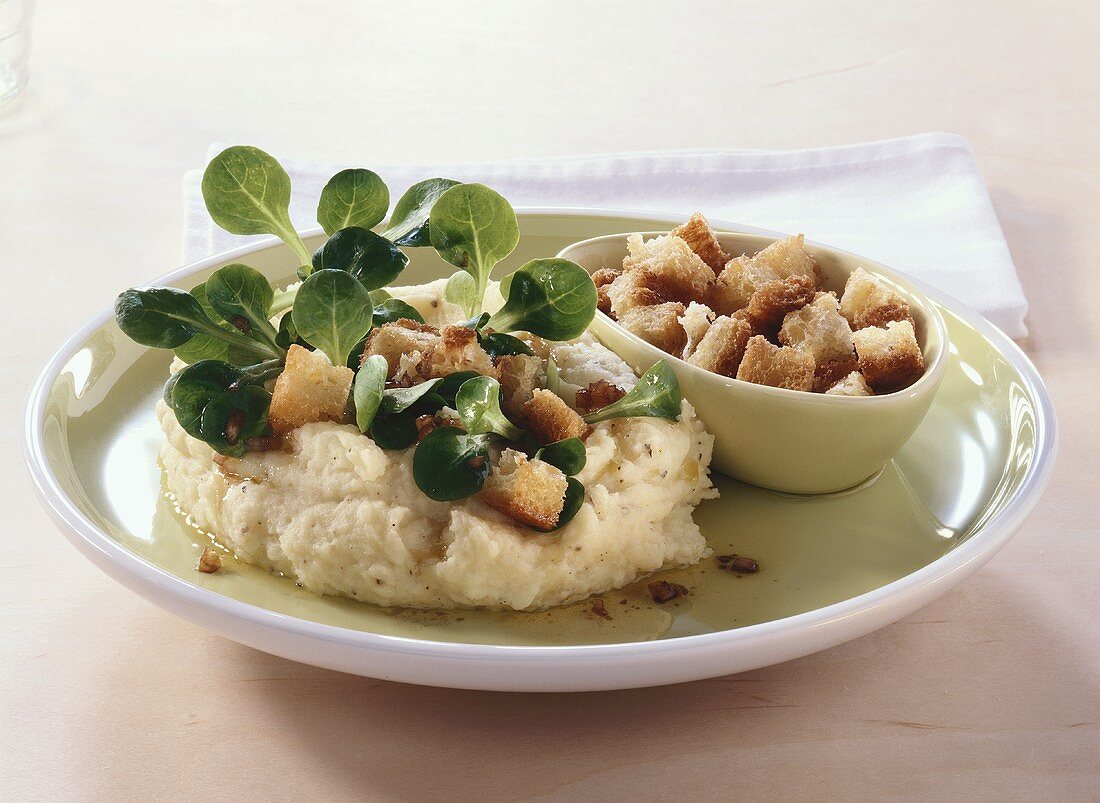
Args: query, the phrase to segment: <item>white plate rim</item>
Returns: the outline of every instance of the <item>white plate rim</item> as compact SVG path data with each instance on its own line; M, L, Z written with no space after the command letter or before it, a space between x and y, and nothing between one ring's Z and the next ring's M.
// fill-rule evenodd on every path
M43 435L48 392L71 357L90 335L113 318L113 307L106 307L83 325L55 351L32 384L22 426L22 451L36 490L55 523L70 542L102 570L156 604L240 642L296 660L373 677L451 687L499 690L553 691L625 688L681 682L769 665L825 649L894 622L942 594L978 569L1009 541L1037 503L1050 478L1057 453L1057 419L1048 391L1032 362L1015 343L977 311L906 274L927 295L977 329L1014 365L1038 404L1035 419L1035 456L1017 494L983 526L983 530L923 568L864 594L803 613L730 630L651 641L606 644L543 646L474 644L426 640L353 630L306 620L255 606L188 582L131 552L92 522L68 498L48 466ZM687 216L646 210L521 206L516 213L563 217L630 218L664 224ZM265 238L187 265L149 282L153 285L173 285L186 276L276 245L277 238ZM333 655L310 658L309 650L285 640L302 639L337 649ZM714 220L715 228L744 233L784 236L766 229ZM517 661L539 670L520 678L509 677ZM611 679L592 677L593 672L608 673L617 668L628 673ZM401 664L426 658L432 662L403 671ZM317 228L302 231L304 238L323 233ZM366 656L386 658L376 667ZM258 628L256 633L241 632L241 626ZM358 666L353 659L357 654L365 659ZM643 668L638 659L651 659Z

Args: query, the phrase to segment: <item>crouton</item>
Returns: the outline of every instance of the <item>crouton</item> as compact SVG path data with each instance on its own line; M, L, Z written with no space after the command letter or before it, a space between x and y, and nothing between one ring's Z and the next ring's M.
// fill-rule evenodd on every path
M890 321L912 321L909 305L905 298L889 286L880 278L869 273L862 268L858 268L848 277L840 303L840 312L849 322L853 331L869 327L883 327Z
M764 285L779 278L765 266L758 264L750 256L741 256L730 260L709 289L706 300L708 305L720 315L730 315L746 307L753 295Z
M559 397L551 391L543 389L535 389L531 398L522 408L520 418L539 443L543 445L567 438L573 437L586 438L590 429L583 419Z
M519 354L521 355L504 355L497 358L496 366L502 393L502 410L510 417L518 417L524 405L532 398L534 390L540 386L542 367L541 361L537 356Z
M433 345L425 354L418 372L423 380L446 376L459 371L474 371L485 376L496 376L492 360L479 343L477 334L473 329L463 326L448 326L442 329L440 341Z
M659 236L645 242L638 233L628 236L628 255L624 260L623 267L628 273L637 270L644 270L659 281L668 301L679 301L686 304L693 300L702 300L708 288L714 281L714 272L689 246L683 239L673 236Z
M841 359L821 360L816 361L814 384L813 388L814 392L823 392L832 387L839 381L858 369L858 362L854 352L850 357Z
M295 344L288 351L284 370L276 379L269 410L269 423L275 436L283 436L303 424L320 421L339 421L343 419L354 376L353 371L345 366L333 366L321 351L312 351Z
M851 330L847 320L838 312L838 301L832 293L818 292L812 303L786 315L778 334L779 343L806 351L814 356L817 365L815 390L823 391L855 369L856 363Z
M853 338L858 358L859 369L869 385L876 394L890 393L908 387L924 373L924 362L921 350L916 340L913 325L908 321L893 321L887 323L885 328L867 327L854 332Z
M737 379L758 384L803 391L809 391L813 388L815 365L813 357L806 352L794 348L777 346L769 342L763 336L757 335L750 338L736 375Z
M700 212L695 212L688 221L672 231L671 235L683 239L695 254L712 269L715 275L721 272L730 258L723 250L715 234L708 221Z
M541 460L528 459L524 454L512 449L505 449L480 491L480 499L491 507L525 525L543 530L551 530L557 526L559 517L564 507L564 498L567 487L567 476L558 468Z
M367 340L363 355L364 361L367 356L381 355L386 358L389 368L389 378L393 378L401 364L401 356L414 354L419 355L439 340L439 329L407 319L400 319L372 330Z
M857 371L853 371L826 390L824 395L863 396L871 396L875 394L868 385L862 374Z
M620 269L608 268L603 268L592 273L592 278L597 290L597 307L601 312L615 318L612 308L609 290L610 284L624 272Z
M624 328L666 352L677 356L681 355L687 343L687 334L679 319L685 312L685 306L677 301L649 306L635 307L619 317L618 321Z
M811 279L816 287L820 285L820 271L813 256L804 249L804 235L800 234L774 242L756 254L752 260L760 267L765 268L780 279L802 276Z
M624 397L627 392L619 387L604 380L600 380L589 384L587 388L582 388L576 391L576 405L578 409L586 413L600 409Z
M748 342L753 333L750 325L743 318L737 317L721 316L715 319L702 339L687 360L691 364L722 375L732 377L736 376Z
M611 283L597 290L598 299L601 291L606 291L607 300L613 315L617 319L639 306L650 306L673 301L672 295L661 278L643 269L637 269L622 274Z
M794 275L789 277L769 282L762 286L753 295L744 311L744 315L753 328L755 333L774 337L787 314L800 309L810 303L815 295L815 280L804 275Z
M706 333L715 317L714 313L708 306L693 301L686 308L684 313L680 316L679 321L685 332L687 341L681 356L686 359L691 356Z

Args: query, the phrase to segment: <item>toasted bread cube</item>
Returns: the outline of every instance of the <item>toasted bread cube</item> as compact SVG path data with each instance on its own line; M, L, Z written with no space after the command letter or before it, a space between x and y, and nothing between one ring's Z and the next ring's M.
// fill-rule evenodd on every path
M706 218L699 212L695 212L688 221L672 231L671 235L683 239L697 256L708 265L716 275L721 272L730 258L723 250L714 232Z
M816 361L815 376L813 388L814 392L823 392L832 387L839 381L858 369L858 362L853 350L851 357L840 359L820 360Z
M813 256L806 251L804 245L804 235L800 234L774 242L756 254L753 258L757 265L765 268L780 279L802 276L812 280L815 286L820 286L820 271Z
M527 526L543 530L550 530L557 526L558 519L564 507L564 498L567 487L567 478L560 469L541 460L528 459L524 454L512 449L504 449L497 465L491 472L480 492L480 499L491 507Z
M418 371L423 380L444 377L459 371L475 371L480 374L495 377L496 373L492 360L479 343L477 334L473 329L463 326L448 326L443 328L439 341L435 343L425 352Z
M803 275L796 275L783 279L779 279L765 284L753 295L744 311L744 315L752 326L755 333L775 336L785 317L790 313L800 309L812 301L816 292L814 279Z
M635 308L665 303L672 300L671 296L662 279L643 269L637 269L621 274L611 283L597 290L598 299L601 291L605 291L613 315L617 320Z
M826 395L861 396L871 396L875 394L867 383L862 374L857 371L853 371L830 387L825 392Z
M853 331L872 326L881 328L891 321L912 321L909 305L905 298L889 286L880 278L869 273L862 268L857 268L848 278L840 303L840 312L849 322Z
M687 335L687 341L682 354L685 359L691 356L709 329L715 317L714 313L708 306L692 301L678 320Z
M833 293L817 293L811 303L786 315L778 334L778 339L782 344L806 350L820 363L828 361L845 361L854 358L854 348L851 329L847 320L840 314L838 301Z
M583 419L559 397L551 391L543 389L535 389L531 399L523 406L520 418L541 445L572 437L586 438L590 429Z
M739 317L719 316L712 324L694 351L687 359L688 363L721 375L732 377L736 376L748 342L753 333L747 321Z
M400 319L394 322L386 324L373 330L368 337L363 356L364 361L368 356L379 355L386 357L389 368L389 378L393 378L401 366L403 355L421 354L439 341L439 329L407 319Z
M709 290L706 303L717 313L723 315L730 315L746 307L755 292L769 282L779 278L767 268L756 263L748 256L740 256L730 260Z
M687 334L679 319L685 312L684 304L676 302L668 302L663 304L635 307L618 318L619 323L629 331L666 352L678 356L682 354L687 342Z
M869 385L876 394L890 393L908 387L924 373L923 355L915 337L915 331L910 321L893 321L886 324L885 328L867 327L856 331L853 335L860 370Z
M603 268L594 272L592 276L593 281L597 289L597 308L605 314L614 317L609 290L611 283L623 273L622 269L607 268Z
M634 234L628 237L628 255L624 260L623 266L626 271L643 270L658 280L668 301L679 301L686 304L693 300L703 300L708 288L714 281L714 272L689 246L683 239L673 236L659 236L644 242L640 234Z
M269 423L275 436L282 436L307 423L322 421L339 421L343 419L354 376L353 371L345 366L333 366L322 351L311 351L296 344L288 350L284 371L276 379L269 410Z
M587 388L578 389L576 393L576 405L578 409L587 413L600 409L620 399L625 395L626 391L619 387L604 380L599 380L589 384Z
M806 352L794 348L777 346L769 342L760 334L749 339L745 352L737 372L737 379L758 384L794 390L808 391L812 390L814 379L815 363L813 357Z
M519 354L521 355L503 355L497 358L496 367L503 397L502 408L508 417L518 417L524 405L532 398L534 390L540 386L542 373L542 362L537 356Z

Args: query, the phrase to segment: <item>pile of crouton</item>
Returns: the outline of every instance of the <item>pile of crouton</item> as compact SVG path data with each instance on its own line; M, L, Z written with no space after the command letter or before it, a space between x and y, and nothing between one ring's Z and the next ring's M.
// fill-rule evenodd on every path
M571 437L586 438L591 430L579 413L557 395L544 387L546 380L544 357L532 355L504 355L493 359L483 350L473 329L465 326L435 327L404 319L374 329L366 342L363 358L381 354L388 364L388 387L406 387L467 370L495 378L501 383L503 412L512 420L524 427L540 446ZM280 439L304 424L321 421L350 422L354 417L348 405L355 372L344 366L333 366L321 351L313 351L294 344L289 350L285 368L275 382L268 418L273 434ZM567 478L557 467L509 448L504 449L478 496L483 502L522 524L542 530L553 530L563 509ZM577 404L583 411L596 410L622 397L624 390L601 380L577 392ZM462 426L452 411L445 410L417 421L421 440L436 426Z
M723 249L707 220L699 212L669 234L644 241L641 235L631 235L622 268L605 268L592 274L598 290L599 309L634 334L666 352L712 372L756 384L835 395L866 396L895 392L909 386L924 373L924 362L907 300L882 280L860 268L851 274L840 298L822 290L822 276L813 256L805 249L802 235L777 241L756 254L730 257Z

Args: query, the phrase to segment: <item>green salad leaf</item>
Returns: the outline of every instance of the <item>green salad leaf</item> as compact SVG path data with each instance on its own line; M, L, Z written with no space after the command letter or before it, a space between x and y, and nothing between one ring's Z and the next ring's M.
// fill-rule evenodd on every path
M681 394L679 384L674 371L663 361L659 361L644 373L634 388L619 400L584 416L585 422L590 424L615 418L632 417L656 417L675 421L681 412Z
M207 301L219 316L237 329L262 341L277 351L281 348L277 343L277 331L267 318L274 298L274 291L265 277L258 271L244 264L235 263L223 267L214 272L205 283L204 292Z
M403 252L387 239L366 228L352 226L336 231L314 254L311 261L313 270L333 269L346 271L352 275L369 291L376 290L394 281L408 265L409 259Z
M439 501L452 501L468 497L479 491L490 473L489 452L490 436L485 434L469 434L455 427L434 428L418 445L413 457L413 477L417 485L429 498Z
M431 244L429 233L429 217L434 204L446 191L461 182L443 178L431 178L412 185L401 197L396 204L388 227L383 231L383 235L398 245L408 247L427 246Z
M584 443L579 438L573 437L550 443L538 449L534 455L534 459L538 459L557 467L568 476L576 475L583 469L586 463L586 449Z
M323 269L313 273L301 285L291 312L294 326L301 337L327 355L333 365L344 366L352 350L372 328L373 310L367 289L349 273L341 270Z
M357 424L361 432L368 433L381 404L389 369L386 358L381 355L371 355L364 360L357 373L354 380L352 396Z
M426 321L418 310L400 299L389 298L379 303L375 302L374 311L374 323L376 327L403 319L411 320L422 324Z
M210 317L192 294L173 288L139 288L130 289L120 294L115 303L115 315L118 325L127 336L143 345L157 348L176 349L187 343L198 334L204 334L223 341L241 350L264 358L281 356L279 350L221 326Z
M334 175L326 184L321 193L317 209L317 219L326 233L331 236L337 231L350 227L372 228L384 218L389 206L389 191L383 180L373 171L361 169L344 169Z
M310 255L292 224L289 214L291 183L289 176L276 159L258 148L247 146L231 146L214 157L205 170L202 181L202 192L208 212L216 224L230 233L242 235L274 234L284 241L304 265L309 265Z
M379 447L388 450L402 450L408 448L416 443L419 433L415 420L415 415L409 412L389 416L376 415L370 426L370 435Z
M216 360L203 360L184 368L175 375L175 381L170 394L171 398L170 403L179 424L190 435L204 441L200 427L203 410L210 401L228 391L241 376L240 370L224 362Z
M448 189L438 198L431 210L429 218L429 232L431 243L443 259L470 274L476 282L476 289L469 300L474 302L465 310L471 317L479 312L491 271L496 264L510 254L518 244L519 230L516 215L510 204L498 193L480 184L459 184Z
M456 395L463 384L467 381L480 376L476 371L468 370L464 371L459 371L446 376L440 384L435 390L445 401L446 405L452 408L456 407Z
M467 432L472 435L490 433L499 435L509 440L516 441L521 437L521 430L510 422L500 408L501 390L499 382L491 377L479 375L464 382L457 392L455 407Z
M443 380L435 378L407 388L393 388L385 390L381 404L381 411L385 414L390 415L406 411L434 391Z
M532 260L510 275L505 305L490 319L489 326L499 331L527 331L545 338L555 340L569 340L580 336L592 321L597 307L597 292L590 275L583 268L568 260L554 258Z
M266 434L268 427L268 413L272 395L263 388L255 385L245 385L230 389L211 398L201 412L199 427L200 437L216 451L225 455L239 457L246 452L246 440Z
M480 342L483 349L492 359L501 356L525 355L534 356L534 351L526 343L512 335L501 332L493 332L481 338Z

